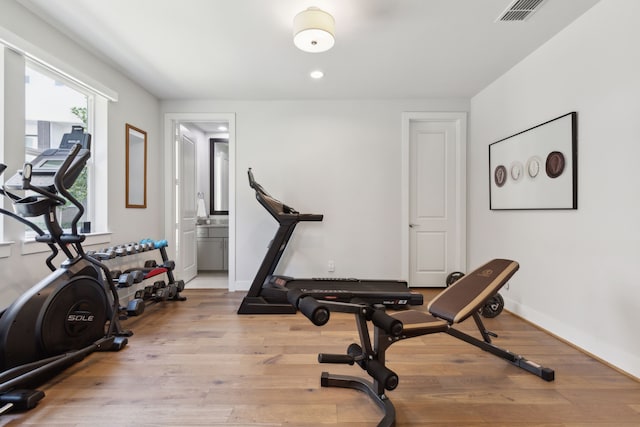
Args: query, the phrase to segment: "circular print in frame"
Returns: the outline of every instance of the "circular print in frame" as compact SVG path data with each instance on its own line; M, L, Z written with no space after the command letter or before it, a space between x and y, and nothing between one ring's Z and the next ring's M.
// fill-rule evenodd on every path
M563 172L565 168L565 157L561 152L557 151L553 151L547 156L546 163L546 171L547 175L551 178L556 178L560 176Z
M517 161L513 162L510 168L510 174L512 179L517 182L518 181L522 178L523 172L523 166L521 162Z
M494 175L494 179L495 183L498 187L502 187L505 183L507 178L507 171L505 166L501 165L500 165L495 168Z
M528 175L532 178L534 178L539 174L541 161L539 157L535 156L532 156L527 162L527 171Z

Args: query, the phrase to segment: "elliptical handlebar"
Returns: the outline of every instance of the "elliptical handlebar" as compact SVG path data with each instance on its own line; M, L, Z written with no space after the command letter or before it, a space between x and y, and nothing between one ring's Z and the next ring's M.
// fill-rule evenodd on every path
M70 166L82 148L81 144L77 143L71 148L70 152L60 167L56 172L54 176L54 185L57 191L73 204L78 210L71 223L72 231L72 235L77 235L77 225L84 212L84 208L80 202L68 191L64 184L63 180Z
M31 162L25 163L23 169L7 180L0 190L0 195L8 197L14 206L14 213L0 208L0 213L11 217L28 226L38 234L34 240L48 244L52 252L46 262L51 270L56 270L51 262L58 252L58 248L64 252L70 260L74 255L67 247L69 243L77 244L83 240L85 236L79 235L77 225L85 210L82 204L66 189L72 186L90 156L89 145L90 135L86 134L72 141L71 135L75 137L78 132L75 128L73 134L64 134L60 149L46 149ZM71 222L71 234L65 234L60 223L57 218L56 208L66 204L70 201L78 210ZM43 216L49 234L45 234L41 228L26 218ZM37 195L19 196L11 193L8 189L31 191ZM81 246L75 245L78 253L82 252ZM82 143L72 142L79 139ZM6 166L0 170L5 171Z
M32 165L31 163L25 163L23 167L22 178L22 186L23 190L27 190L32 189L31 187Z
M45 234L43 230L36 224L12 212L0 207L0 213L8 216L18 221L34 230L38 236L44 236ZM51 271L55 271L56 269L52 262L59 252L57 248L54 244L49 242L48 245L52 252L45 262L48 267ZM18 202L21 198L18 196L9 192L2 186L0 189L0 195L7 197L14 203ZM0 176L6 170L7 166L0 162Z
M54 184L57 190L61 193L64 193L60 190L64 188L63 179L69 167L75 158L78 154L81 148L82 148L80 144L74 144L71 149L69 153L59 168L54 175Z

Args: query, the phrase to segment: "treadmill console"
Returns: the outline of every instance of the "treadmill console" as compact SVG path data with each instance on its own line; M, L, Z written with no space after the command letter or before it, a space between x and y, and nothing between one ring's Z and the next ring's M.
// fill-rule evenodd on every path
M63 178L63 183L66 189L70 188L76 180L80 174L90 156L91 135L84 132L83 126L73 126L71 133L64 134L61 142L59 148L47 149L37 156L31 163L31 185L47 189L49 191L55 191L54 180L55 174L67 157L75 144L81 144L82 147L69 167L67 172ZM23 171L20 170L6 182L6 188L13 190L21 190L23 185Z

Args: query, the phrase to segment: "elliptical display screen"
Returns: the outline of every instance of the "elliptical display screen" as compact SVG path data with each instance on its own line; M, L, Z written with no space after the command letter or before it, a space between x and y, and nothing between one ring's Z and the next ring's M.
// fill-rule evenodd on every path
M44 161L38 165L37 166L36 168L48 169L57 170L63 164L64 160L65 159L50 159Z

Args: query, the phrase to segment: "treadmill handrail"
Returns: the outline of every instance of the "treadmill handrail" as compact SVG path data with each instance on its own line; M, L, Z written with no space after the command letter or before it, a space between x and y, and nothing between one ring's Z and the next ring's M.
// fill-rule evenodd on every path
M323 219L323 214L298 214L298 219L301 221L322 221Z
M259 202L279 223L295 221L295 222L308 221L323 221L323 214L301 214L295 209L272 197L260 184L256 182L251 167L248 171L249 184L251 188L255 190L256 198Z

